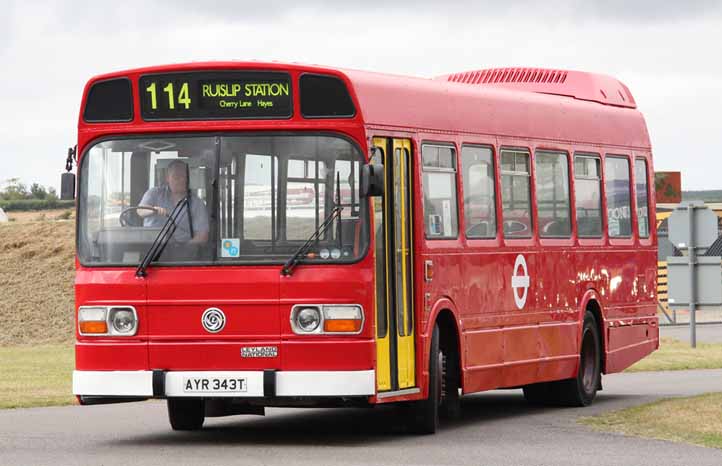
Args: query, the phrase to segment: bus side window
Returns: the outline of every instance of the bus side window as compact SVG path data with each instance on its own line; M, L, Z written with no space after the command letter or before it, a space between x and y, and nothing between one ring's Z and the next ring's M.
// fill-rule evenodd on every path
M458 232L457 198L456 175L456 160L454 148L447 146L439 146L424 144L422 148L424 207L424 221L427 239L457 238Z
M537 151L535 156L536 170L536 196L539 231L541 237L571 237L570 201L568 167L567 154L562 152Z
M632 233L631 226L630 166L628 158L624 156L607 155L605 159L605 192L607 204L607 213L608 221L607 225L608 233L611 238L620 237L630 237Z
M595 154L576 154L574 159L576 210L578 236L584 238L601 238L602 232L601 177L601 162L599 156Z
M648 181L647 163L644 158L635 158L635 175L636 193L638 224L638 233L640 238L649 238L649 216L648 193Z
M464 193L464 209L466 236L470 238L496 238L495 182L495 178L492 149L487 147L463 146L461 156L463 189Z
M502 201L503 229L505 238L532 238L532 227L530 193L530 166L529 162L530 156L528 151L524 149L501 149Z

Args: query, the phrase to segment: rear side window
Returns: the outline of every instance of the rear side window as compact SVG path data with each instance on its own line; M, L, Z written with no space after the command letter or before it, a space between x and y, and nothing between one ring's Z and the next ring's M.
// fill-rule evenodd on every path
M458 233L457 197L456 176L456 156L454 148L446 146L422 145L423 184L424 197L423 201L426 237L430 239L456 238Z
M530 156L528 151L516 149L501 149L502 200L503 228L505 238L528 238L532 236L531 206L530 197Z
M464 199L464 214L466 226L466 237L471 238L492 238L496 236L495 187L495 181L492 148L487 147L463 146L461 156Z
M628 157L620 156L607 156L605 159L605 191L607 206L607 214L608 220L607 229L610 237L627 237L631 236L631 214L630 191L630 169Z
M570 204L568 164L566 153L556 152L537 151L535 156L536 170L536 200L537 204L539 233L541 237L571 237Z
M601 162L598 156L576 154L574 164L577 229L579 237L596 237L598 238L602 236L602 226L601 183Z
M647 182L648 178L647 165L646 160L638 157L635 161L635 173L636 195L637 206L638 226L638 233L640 238L649 238L649 216L648 193L648 186Z

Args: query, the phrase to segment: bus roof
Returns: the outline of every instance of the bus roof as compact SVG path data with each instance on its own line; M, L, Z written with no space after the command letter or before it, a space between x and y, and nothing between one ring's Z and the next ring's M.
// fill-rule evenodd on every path
M357 71L344 71L349 78L357 95L366 125L373 125L475 133L513 137L525 137L561 141L569 141L650 149L649 135L642 115L635 107L633 98L629 92L629 102L626 106L603 104L592 99L584 100L568 95L553 95L540 86L506 86L459 82L442 77L435 79L404 77ZM599 79L597 75L588 74L592 78Z
M560 70L540 70L525 68L474 71L441 76L435 79L404 76L296 63L224 61L220 62L199 62L149 67L121 71L95 77L89 81L85 94L92 83L102 80L124 76L132 79L144 74L207 70L287 71L293 74L314 73L335 75L345 80L357 104L359 115L366 126L413 130L486 134L496 136L533 138L545 140L649 149L650 143L646 125L629 90L620 82L608 76ZM610 95L602 98L594 94L599 89Z

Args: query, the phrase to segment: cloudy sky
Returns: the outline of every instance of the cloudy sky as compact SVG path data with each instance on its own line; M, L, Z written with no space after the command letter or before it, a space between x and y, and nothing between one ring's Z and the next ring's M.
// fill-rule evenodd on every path
M26 1L0 0L0 182L12 177L57 187L67 147L75 144L77 118L83 85L94 74L147 65L218 59L294 61L427 77L463 70L509 66L553 67L606 73L615 76L629 86L647 120L654 150L656 170L682 170L684 189L722 189L722 11L722 0L621 0L473 1L403 0L394 2L368 0L347 5L338 0L192 1Z

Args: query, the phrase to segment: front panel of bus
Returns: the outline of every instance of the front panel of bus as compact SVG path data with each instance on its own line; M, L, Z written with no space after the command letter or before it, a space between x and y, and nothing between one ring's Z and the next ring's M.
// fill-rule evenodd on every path
M360 171L366 162L363 126L344 76L294 70L185 69L143 70L96 80L87 85L80 124L79 143L77 317L78 325L74 392L85 402L156 396L320 397L367 397L375 395L374 264L371 249L369 202L359 194Z

